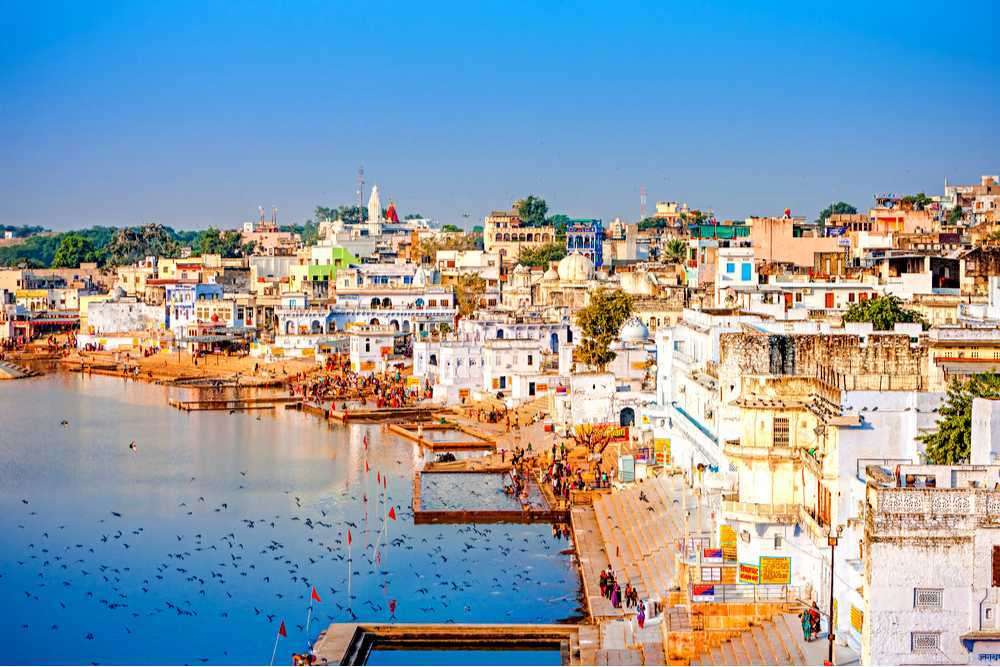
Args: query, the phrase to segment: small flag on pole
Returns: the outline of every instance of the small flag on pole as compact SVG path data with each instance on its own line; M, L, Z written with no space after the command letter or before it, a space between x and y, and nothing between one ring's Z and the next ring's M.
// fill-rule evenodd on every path
M388 515L389 518L395 521L396 519L396 515L394 507L391 507L389 512Z
M281 637L286 637L287 639L287 633L285 624L283 620L282 621L279 628L278 633Z
M352 538L350 529L348 529L347 536L347 544L350 545L351 545L352 541Z
M377 483L381 483L381 477L380 472L377 472Z
M317 590L314 585L312 588L311 595L311 599L315 601L316 602L320 602L322 601L320 596L317 591Z
M367 459L365 461L365 471L366 473L370 472L370 468Z

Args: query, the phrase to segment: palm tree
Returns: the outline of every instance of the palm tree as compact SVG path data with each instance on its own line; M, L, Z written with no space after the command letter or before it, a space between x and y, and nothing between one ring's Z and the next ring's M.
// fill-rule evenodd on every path
M664 256L666 260L678 263L682 263L686 261L688 252L687 245L682 239L671 239L666 245L664 251Z

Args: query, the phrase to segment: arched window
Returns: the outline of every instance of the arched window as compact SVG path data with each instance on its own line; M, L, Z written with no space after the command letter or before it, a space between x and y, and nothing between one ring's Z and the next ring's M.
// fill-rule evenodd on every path
M499 339L503 339L504 337L504 332L502 329L498 329L496 333L496 338Z
M391 308L392 304L391 300L387 297L386 297L382 299L382 307L385 308Z
M376 297L377 298L372 298L370 306L371 306L371 308L375 309L379 308L380 302L378 298Z

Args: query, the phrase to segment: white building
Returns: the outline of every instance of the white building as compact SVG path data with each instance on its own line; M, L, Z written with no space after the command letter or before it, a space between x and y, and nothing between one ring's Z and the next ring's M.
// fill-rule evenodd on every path
M348 333L349 342L348 347L351 367L354 372L362 374L369 374L386 371L396 365L405 363L408 359L410 336L396 331L390 328L369 326L353 328Z
M862 628L862 664L996 664L1000 650L1000 547L1000 466L936 466L902 465L895 469L870 467L867 475L864 556L864 610L852 620Z
M462 402L473 394L483 391L483 370L484 358L482 342L469 338L460 338L455 339L415 341L413 345L413 375L432 384L433 400L447 404L454 404Z

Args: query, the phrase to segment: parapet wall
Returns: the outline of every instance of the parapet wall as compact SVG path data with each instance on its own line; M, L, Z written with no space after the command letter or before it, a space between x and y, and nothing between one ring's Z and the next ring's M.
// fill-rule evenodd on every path
M927 367L929 361L925 343L911 344L909 336L895 334L873 334L866 336L863 343L861 336L844 334L799 334L779 335L753 332L724 333L720 337L720 378L753 375L781 375L813 377L834 388L847 391L926 391L928 386Z

